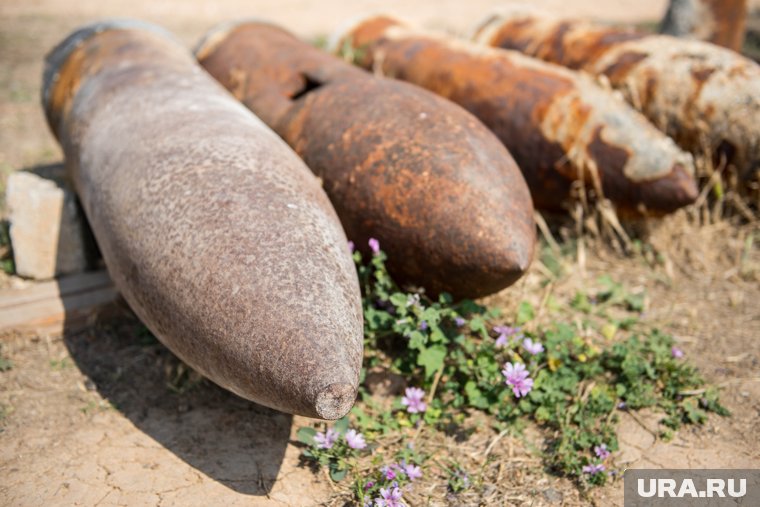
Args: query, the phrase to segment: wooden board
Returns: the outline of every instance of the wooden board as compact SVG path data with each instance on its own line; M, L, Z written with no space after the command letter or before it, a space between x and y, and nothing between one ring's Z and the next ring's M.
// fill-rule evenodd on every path
M52 281L38 283L23 289L7 289L0 291L0 333L11 331L54 334L81 330L101 310L117 301L119 296L106 271L102 270L63 277Z

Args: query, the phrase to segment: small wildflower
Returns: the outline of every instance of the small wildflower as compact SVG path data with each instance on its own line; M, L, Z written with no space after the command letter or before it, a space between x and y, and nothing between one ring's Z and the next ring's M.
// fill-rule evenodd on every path
M364 487L365 491L366 491L372 488L375 484L373 481L368 481L365 485Z
M684 352L679 348L675 346L673 346L671 350L672 357L678 359L682 358L684 356Z
M584 473L586 473L592 475L602 472L605 470L605 466L602 464L589 464L591 465L586 465L582 467L583 474Z
M407 296L407 300L406 305L407 308L411 306L421 307L420 306L420 295L416 293L415 294L411 294Z
M622 401L617 404L617 408L620 410L626 410L627 408L627 403L623 401Z
M610 456L610 452L607 448L606 444L602 444L594 447L594 452L597 457L603 460Z
M428 324L425 320L421 321L419 325L419 329L424 331L428 329Z
M500 326L496 326L492 329L498 334L495 344L498 347L504 347L508 345L510 337L515 337L520 338L520 327Z
M346 432L345 437L347 443L350 448L360 450L366 448L367 445L363 435L355 430L351 429Z
M539 342L535 342L530 338L525 338L523 342L523 347L529 354L536 355L544 351L543 345Z
M337 440L339 435L334 429L329 429L324 433L319 431L314 437L314 441L317 445L317 448L324 449L328 449L332 448L334 444Z
M466 320L464 318L460 317L456 317L455 319L455 323L457 327L461 327L465 325L466 324Z
M391 488L381 488L380 491L381 498L375 499L375 507L402 507L405 505L402 500L402 491L397 487Z
M505 383L512 387L513 392L517 398L527 395L531 390L533 386L533 379L529 378L529 372L525 369L525 365L521 363L506 363L502 372L506 379Z
M407 464L405 460L403 460L400 467L410 481L413 481L422 477L422 472L420 467L413 464Z
M349 252L353 254L355 251L355 245L353 241L348 241L348 246Z
M405 389L405 396L401 399L401 404L407 407L407 411L410 413L420 413L426 411L426 404L423 400L425 393L422 389L415 387Z
M381 469L381 473L382 473L385 480L390 481L395 479L397 475L396 470L395 471L396 466L392 466L383 466Z
M380 251L380 245L378 240L374 238L370 238L368 242L368 244L370 248L375 255L379 253Z

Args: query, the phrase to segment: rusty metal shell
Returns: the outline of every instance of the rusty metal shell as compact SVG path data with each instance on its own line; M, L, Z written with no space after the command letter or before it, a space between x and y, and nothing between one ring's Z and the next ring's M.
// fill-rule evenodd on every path
M417 30L389 17L372 17L357 24L337 38L336 46L345 49L349 43L360 57L358 64L382 74L419 85L455 102L475 115L496 134L514 156L528 183L537 208L556 209L569 196L572 182L580 178L601 189L602 193L622 209L637 210L644 208L651 213L668 212L692 202L697 195L691 156L683 152L668 138L624 102L598 86L589 78L561 67L529 58L517 52L493 49Z
M667 11L660 28L660 32L667 35L690 38L710 42L740 52L743 45L747 14L747 0L670 0Z
M491 16L477 31L474 39L487 45L521 51L529 55L606 78L613 87L622 91L626 99L662 130L675 139L678 144L695 154L713 153L717 162L724 158L735 167L744 180L753 179L760 167L760 65L731 51L708 43L596 25L582 21L556 19L542 13L516 8Z
M191 54L157 28L133 21L97 23L74 33L49 54L44 77L43 100L51 128L64 149L69 170L113 280L134 311L165 345L199 372L238 395L285 412L329 419L341 418L354 403L361 364L363 335L360 291L341 225L317 179L285 143L208 76L197 64Z
M446 291L460 297L480 296L500 290L517 280L525 271L533 255L535 236L530 195L521 173L506 149L477 119L459 107L417 87L387 79L377 78L301 41L280 28L265 23L250 22L211 31L196 53L204 68L285 139L322 180L349 237L360 247L371 237L378 238L389 257L389 269L399 280L421 286L434 293Z

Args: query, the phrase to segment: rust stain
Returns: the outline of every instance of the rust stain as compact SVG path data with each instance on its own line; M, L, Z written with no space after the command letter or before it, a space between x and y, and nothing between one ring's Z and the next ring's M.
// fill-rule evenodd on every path
M644 195L635 189L640 185L652 185L670 178L676 162L690 168L690 161L682 162L685 156L637 113L615 99L606 91L566 69L536 61L514 52L486 49L472 44L417 30L399 21L392 23L384 16L381 31L377 18L371 18L356 25L344 36L344 40L361 41L363 51L378 63L383 74L419 85L460 105L472 113L494 132L514 156L524 175L537 207L559 211L570 196L574 181L579 179L599 190L621 208L658 213L685 205L696 197L696 186L692 179L692 190L686 197L681 193L669 197L666 192ZM602 142L599 133L603 128L616 133L611 141ZM642 150L656 152L658 161L652 164L641 155ZM638 151L628 156L629 145L636 145ZM564 28L552 31L559 39ZM592 166L599 176L592 174Z
M614 62L604 69L603 74L607 76L612 80L617 81L621 79L631 71L633 67L643 60L648 56L642 52L630 51L621 55Z
M200 63L293 147L324 184L347 233L357 246L364 247L370 237L378 238L389 257L389 268L399 280L421 286L434 293L446 291L458 296L481 296L508 286L522 275L533 255L535 237L531 198L524 180L510 154L484 126L463 109L424 90L401 82L378 78L309 45L280 28L262 23L243 23L212 39L215 45L199 50ZM351 42L359 48L389 24L381 18ZM247 77L245 90L236 89L228 76L231 68L243 70ZM372 67L374 54L367 53L364 64ZM423 48L411 47L408 54L416 54Z
M706 141L716 160L731 154L726 161L734 167L742 181L749 182L755 177L754 169L760 162L760 82L760 66L736 53L702 42L595 25L584 21L557 19L545 14L520 12L516 10L490 17L476 35L477 40L487 45L508 49L517 49L531 56L608 78L611 85L623 92L624 97L684 148L699 156L703 155ZM741 15L742 9L711 0L703 0L726 25L736 26L740 22L727 12L733 8L736 15ZM722 149L727 145L733 146L733 150ZM519 23L519 31L512 29Z

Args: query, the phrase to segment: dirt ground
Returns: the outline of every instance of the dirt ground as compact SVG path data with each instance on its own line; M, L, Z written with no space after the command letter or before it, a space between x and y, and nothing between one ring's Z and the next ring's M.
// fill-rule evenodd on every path
M238 398L188 373L164 347L147 339L141 325L124 309L119 319L95 323L85 332L68 336L2 337L0 343L14 367L0 374L0 505L18 506L53 505L311 505L327 501L332 492L330 481L301 464L294 431L310 421L274 412ZM624 258L603 250L587 252L588 259L549 286L560 299L604 273L629 286L645 289L649 301L645 319L676 335L688 357L700 367L709 381L723 386L722 400L733 413L732 418L711 417L707 425L682 429L668 444L655 437L656 414L623 417L620 433L622 448L615 458L619 466L666 468L760 468L760 396L760 250L745 247L749 234L760 235L757 227L732 228L724 222L695 229L682 213L652 227L651 240L669 259L654 268L637 256ZM62 154L47 129L39 103L39 84L44 53L78 25L105 17L137 17L165 25L190 47L215 23L234 18L256 17L275 21L305 37L328 34L346 20L370 13L389 12L428 26L465 32L502 1L476 0L402 1L310 2L294 0L275 2L229 0L206 2L130 0L64 2L60 0L0 1L0 184L10 171L61 161ZM505 498L493 504L573 504L622 505L622 482L616 482L583 499L569 481L544 474L529 445L504 438L493 449L517 487L524 486L530 497ZM666 0L534 0L562 14L635 22L656 19L664 12ZM492 300L507 307L520 299L541 300L541 266L534 266L528 277ZM476 440L466 445L485 448L491 442ZM527 466L535 475L522 475Z

